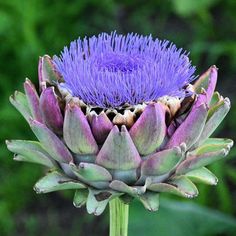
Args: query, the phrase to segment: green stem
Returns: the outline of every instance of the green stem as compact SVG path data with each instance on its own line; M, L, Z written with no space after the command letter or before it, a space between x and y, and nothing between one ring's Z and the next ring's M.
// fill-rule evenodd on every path
M128 225L129 209L129 205L123 203L119 198L116 198L109 202L110 214L110 236L127 236L128 234Z

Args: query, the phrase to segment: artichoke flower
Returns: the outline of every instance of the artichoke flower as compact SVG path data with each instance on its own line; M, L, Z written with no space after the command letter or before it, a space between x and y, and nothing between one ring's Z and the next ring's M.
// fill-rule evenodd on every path
M191 63L186 52L169 42L135 34L121 35L113 32L109 34L103 33L95 37L80 39L71 43L69 48L65 47L60 56L51 58L47 55L40 57L38 69L39 83L39 92L28 78L24 84L24 93L16 91L10 98L11 103L25 118L38 141L26 140L12 140L6 141L8 149L15 154L13 160L32 162L48 167L48 173L35 184L34 189L37 193L45 193L68 189L75 189L74 204L77 208L86 205L88 213L100 215L112 199L119 198L121 202L128 204L134 199L138 199L150 212L158 210L160 193L166 192L189 198L198 196L198 190L194 183L217 184L217 178L206 166L226 156L233 144L233 140L220 138L209 138L230 110L230 102L228 98L224 98L215 90L217 79L217 67L211 66L201 77L194 76L195 68Z

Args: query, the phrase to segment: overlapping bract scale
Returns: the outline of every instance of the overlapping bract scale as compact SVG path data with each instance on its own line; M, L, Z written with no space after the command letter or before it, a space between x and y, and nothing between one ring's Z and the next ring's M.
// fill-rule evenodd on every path
M127 114L132 115L132 125L114 123L114 116L122 117L122 113L109 110L97 111L91 108L61 89L60 84L62 77L57 73L49 56L40 57L39 70L40 94L38 94L33 84L27 79L24 84L25 94L17 91L10 99L11 103L15 106L28 122L38 141L22 140L13 140L7 141L8 149L15 154L14 159L18 161L26 161L41 164L51 169L47 175L37 182L34 189L39 193L43 193L67 189L76 189L74 200L75 207L80 207L86 204L88 212L97 215L102 213L111 199L118 197L128 204L132 199L137 198L143 204L146 209L153 211L158 210L160 192L166 192L189 198L197 196L198 190L194 183L203 183L213 185L217 184L217 178L205 167L215 161L226 156L233 144L232 139L210 138L210 136L221 122L230 109L230 102L228 98L222 98L215 90L217 78L217 70L214 65L192 85L193 91L192 97L188 97L176 103L176 98L169 98L169 103L162 100L155 101L142 105L142 109L130 110Z

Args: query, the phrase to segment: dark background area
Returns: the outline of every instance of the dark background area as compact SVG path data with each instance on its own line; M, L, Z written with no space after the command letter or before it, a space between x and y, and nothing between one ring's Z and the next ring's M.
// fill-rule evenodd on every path
M236 132L236 0L186 0L146 1L124 0L120 1L110 0L50 0L0 0L0 92L1 96L0 113L0 235L52 236L57 235L77 236L108 235L108 209L101 217L89 216L84 209L77 209L72 205L73 191L67 191L37 196L32 187L45 170L40 166L24 163L17 163L12 160L12 155L5 147L4 139L27 139L34 138L26 123L17 111L9 104L8 97L16 90L23 90L22 85L26 76L37 84L37 70L38 56L46 54L52 55L58 54L63 47L76 38L116 30L120 33L135 32L142 34L150 34L161 39L168 39L172 41L179 47L191 52L190 57L197 70L196 74L202 74L210 65L215 64L219 67L219 77L217 89L224 96L228 96L232 103L232 109L223 123L214 134L220 137L228 137L235 140ZM199 185L201 195L193 200L187 200L163 194L161 198L160 211L155 213L146 212L140 204L135 202L131 204L129 236L149 235L176 236L190 235L195 236L222 235L236 235L236 148L232 148L230 155L225 159L209 167L219 177L219 184L215 187Z

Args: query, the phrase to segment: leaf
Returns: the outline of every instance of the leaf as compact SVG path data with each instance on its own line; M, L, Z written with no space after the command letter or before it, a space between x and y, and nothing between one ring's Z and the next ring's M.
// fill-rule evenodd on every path
M121 181L117 180L113 180L110 184L109 187L114 190L122 193L126 193L130 195L135 197L139 195L144 193L146 190L146 186L129 186L125 183Z
M140 196L139 199L147 210L152 211L157 211L159 208L159 194L157 193L150 192L146 192L146 193Z
M85 163L81 162L77 167L74 163L70 163L70 165L72 169L73 172L80 177L81 177L89 181L111 181L112 179L112 177L110 173L104 168L98 165L91 163Z
M40 143L35 141L17 140L7 140L6 143L9 150L17 154L14 156L14 160L30 162L44 165L49 167L53 167L55 164L54 160L50 157L50 156L42 147Z
M78 181L74 180L69 178L63 174L57 171L54 171L47 174L47 175L42 178L35 184L34 189L37 193L45 193L62 190L71 189L82 189L86 188L86 186Z
M217 151L205 152L198 154L191 154L187 155L187 157L185 161L184 161L177 167L176 172L176 173L181 175L182 174L188 173L188 172L208 165L228 155L229 150L228 148L224 148Z
M11 95L9 99L11 103L21 114L28 122L29 120L29 119L32 115L30 110L26 96L26 95L18 91L14 91L16 92L12 95Z
M199 155L203 154L207 152L213 152L220 151L222 149L227 149L229 150L233 145L233 141L231 139L217 138L208 138L203 144L194 150L190 152L189 153L189 154L194 155L194 154Z
M216 185L218 181L217 177L210 171L207 168L203 167L202 168L196 169L191 171L184 175L186 176L191 180L194 182L198 183L202 183L212 185Z
M191 0L172 0L173 5L176 12L181 16L186 17L190 16L195 13L200 12L203 10L206 10L213 5L214 5L217 0L197 0L199 1Z
M161 198L159 211L156 213L145 211L142 208L141 204L136 203L132 203L130 210L129 235L142 235L155 236L159 235L168 236L178 236L191 235L195 236L218 235L232 235L236 230L236 220L232 217L228 215L215 210L200 206L194 203L176 201L164 198Z
M186 151L186 146L183 142L180 146L171 148L172 149L168 149L161 151L157 152L148 156L146 160L142 162L141 167L141 175L150 176L159 176L165 174L169 172L183 159L185 151Z
M35 135L38 139L42 145L43 148L56 160L63 163L68 163L73 160L72 154L69 151L65 145L56 134L55 134L43 124L34 120L30 120L30 126Z
M113 191L107 190L100 191L98 190L89 189L89 192L86 205L87 211L89 214L93 214L97 216L103 213L109 201L115 197L119 196L122 194Z
M78 208L79 208L86 204L87 199L88 195L88 190L86 189L79 189L77 190L76 190L73 201L74 206Z
M155 192L165 192L174 194L180 196L188 198L196 197L198 195L198 191L195 185L187 178L183 176L179 176L172 179L170 182L166 183L152 183L146 187L148 189Z
M202 144L207 138L211 136L212 132L213 133L223 120L229 111L231 106L230 104L230 100L227 98L225 98L222 102L217 105L213 107L208 111L208 115L206 123L202 132L199 138L195 144L196 145Z

